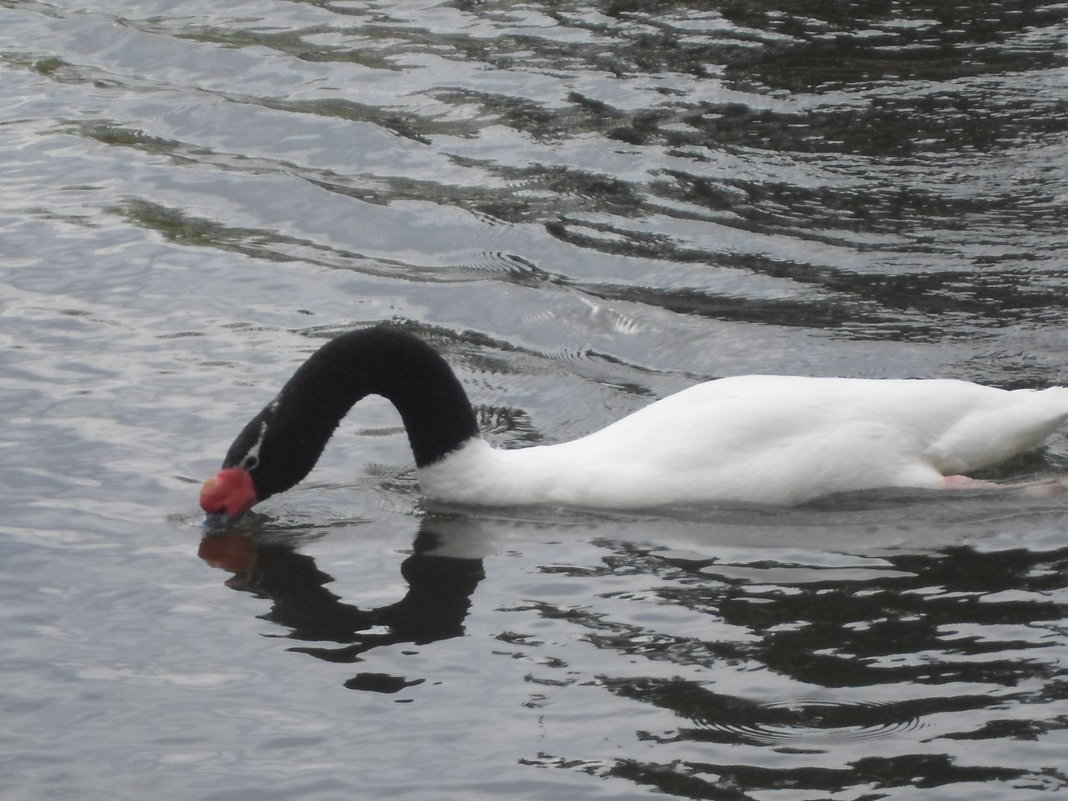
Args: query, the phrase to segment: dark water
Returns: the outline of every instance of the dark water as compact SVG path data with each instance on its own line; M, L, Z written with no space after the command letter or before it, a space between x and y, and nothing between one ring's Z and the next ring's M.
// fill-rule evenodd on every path
M272 501L240 531L202 542L195 495L236 432L320 340L353 326L395 320L434 341L457 368L494 443L516 445L575 437L694 380L742 372L959 377L1009 387L1068 383L1068 54L1068 7L1058 3L740 2L445 2L49 3L0 0L0 499L1 668L0 793L9 798L208 799L568 799L669 797L724 800L1043 799L1068 791L1068 507L1063 499L882 494L792 510L708 510L629 516L522 510L486 515L428 508L420 502L399 421L385 403L361 404L306 484ZM1063 435L1007 472L1044 473L1068 468L1068 441Z

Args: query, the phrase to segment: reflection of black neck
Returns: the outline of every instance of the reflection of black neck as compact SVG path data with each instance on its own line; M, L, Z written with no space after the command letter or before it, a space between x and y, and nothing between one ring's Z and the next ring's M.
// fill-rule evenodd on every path
M362 654L378 646L407 642L422 644L461 635L472 593L484 575L482 559L433 555L438 538L424 531L415 541L413 554L402 562L401 573L409 584L408 592L399 602L367 611L345 603L325 587L334 579L319 569L312 557L297 552L289 545L276 543L258 545L254 569L231 586L271 599L273 608L262 618L291 629L290 638L309 641L325 641L344 644L343 648L302 647L293 649L333 662L354 662ZM363 633L373 627L387 627L387 632Z
M373 611L379 622L388 625L395 631L404 633L414 643L425 643L461 635L471 596L484 575L482 559L440 556L433 554L434 538L423 532L415 542L415 552L401 564L401 573L410 586L403 600L389 606Z
M256 568L249 577L247 585L242 588L268 598L273 602L272 609L262 618L292 629L291 637L303 640L322 640L345 643L354 641L356 632L374 625L372 614L341 602L338 596L326 589L325 585L333 581L332 577L318 569L312 557L298 553L286 544L266 544L258 547Z

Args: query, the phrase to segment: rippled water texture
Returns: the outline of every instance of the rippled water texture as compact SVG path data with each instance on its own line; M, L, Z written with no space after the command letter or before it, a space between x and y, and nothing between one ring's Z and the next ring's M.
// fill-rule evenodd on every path
M575 437L695 380L746 372L966 378L1008 388L1068 382L1068 137L1067 8L1063 3L739 2L30 2L0 0L0 592L3 596L0 795L31 799L566 799L671 797L725 801L1044 799L1068 792L1068 500L882 493L791 510L712 509L620 516L546 510L487 513L429 508L420 502L403 433L386 403L361 403L306 483L268 503L239 529L203 540L195 495L237 431L321 340L351 327L392 320L430 339L459 371L490 440L508 447ZM994 476L1068 470L1064 434Z

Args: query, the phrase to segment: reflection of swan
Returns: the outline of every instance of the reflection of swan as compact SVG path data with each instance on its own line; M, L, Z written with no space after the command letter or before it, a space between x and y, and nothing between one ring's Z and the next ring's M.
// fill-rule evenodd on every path
M481 557L453 556L437 534L424 528L414 541L414 553L401 563L401 573L410 586L404 598L392 605L366 610L344 603L324 586L334 578L319 569L312 557L297 552L291 545L275 542L257 542L254 538L231 532L205 536L200 545L199 554L208 564L234 573L227 586L272 600L272 609L262 618L291 629L290 638L338 643L343 647L301 647L291 649L334 662L354 662L372 648L400 643L424 644L461 635L472 593L484 574ZM413 683L402 678L363 673L346 683L350 688L393 692Z
M446 362L424 342L393 328L375 328L347 333L325 344L301 366L275 399L250 422L233 443L218 475L204 483L201 507L226 522L271 495L293 486L309 473L338 424L354 403L369 394L382 394L397 407L407 431L424 493L441 500L487 505L545 504L613 508L631 508L714 501L792 504L839 492L890 487L935 488L977 486L959 474L983 468L1040 445L1068 415L1068 388L1007 391L954 380L875 380L770 376L742 376L704 383L659 401L587 437L555 445L503 450L492 448L479 436L474 412L462 387Z

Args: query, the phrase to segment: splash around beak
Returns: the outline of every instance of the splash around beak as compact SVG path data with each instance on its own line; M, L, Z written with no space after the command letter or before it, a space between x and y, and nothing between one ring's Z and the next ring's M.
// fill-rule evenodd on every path
M244 468L236 467L222 470L203 484L200 496L200 505L207 515L204 522L204 526L212 529L226 527L234 522L258 501L251 475Z

